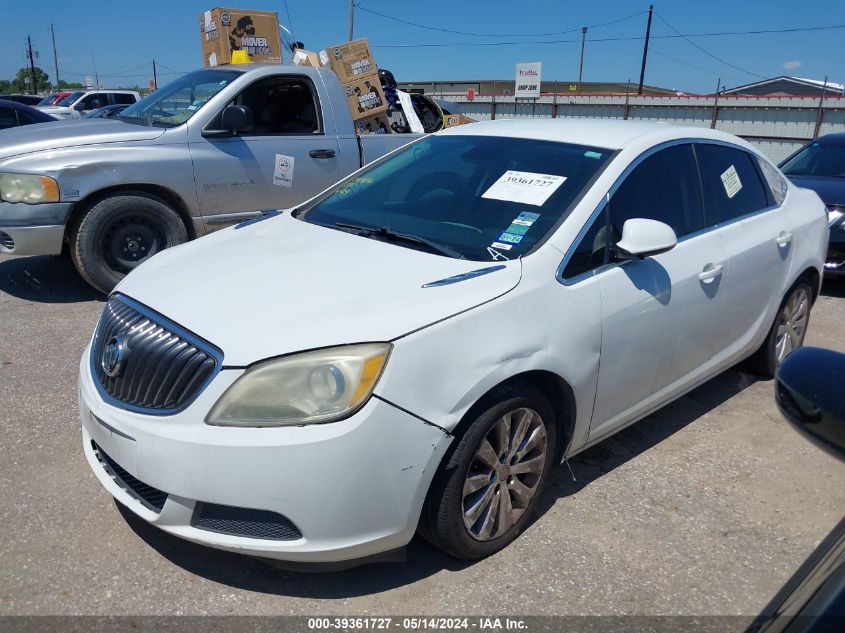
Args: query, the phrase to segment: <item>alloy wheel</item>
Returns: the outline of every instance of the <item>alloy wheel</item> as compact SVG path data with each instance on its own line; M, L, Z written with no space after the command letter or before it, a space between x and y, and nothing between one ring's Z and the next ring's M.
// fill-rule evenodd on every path
M801 345L805 336L808 322L811 299L805 287L799 287L793 292L779 316L775 341L775 352L778 365L782 362L790 352Z

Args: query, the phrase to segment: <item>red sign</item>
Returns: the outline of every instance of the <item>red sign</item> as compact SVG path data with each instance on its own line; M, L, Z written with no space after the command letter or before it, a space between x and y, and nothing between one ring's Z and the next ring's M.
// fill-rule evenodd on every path
M469 88L467 91L466 96L467 100L470 101L474 100L475 92L473 88Z

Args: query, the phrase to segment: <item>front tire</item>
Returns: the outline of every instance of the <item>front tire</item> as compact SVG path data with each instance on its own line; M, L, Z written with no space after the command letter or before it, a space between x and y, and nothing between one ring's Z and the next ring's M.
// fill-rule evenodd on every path
M764 342L753 355L741 364L741 369L750 373L765 377L772 377L780 364L792 351L803 344L809 322L813 291L809 283L800 279L787 294L780 306L774 322Z
M179 215L160 198L141 192L127 192L105 198L93 205L70 234L70 253L74 264L81 276L91 285L106 294L126 275L148 258L160 251L187 241L188 237L187 230Z
M484 408L469 425L452 454L436 476L423 510L421 534L441 550L459 559L470 560L482 558L501 550L516 538L531 518L554 465L557 429L552 408L547 398L532 385L516 385L502 388L491 394Z

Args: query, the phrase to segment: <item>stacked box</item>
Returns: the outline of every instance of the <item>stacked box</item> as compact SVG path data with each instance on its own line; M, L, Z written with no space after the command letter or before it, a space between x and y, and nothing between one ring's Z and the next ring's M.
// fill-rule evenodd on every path
M475 120L465 115L461 114L448 114L444 116L444 128L452 127L462 125L469 123L475 122Z
M216 8L199 15L199 23L202 46L203 66L208 67L230 63L233 50L246 50L252 62L282 63L282 56L277 13L272 11L257 11L238 9Z
M319 53L320 64L331 68L338 77L348 100L348 106L354 121L376 117L387 112L388 106L378 75L378 70L366 38L327 48Z
M319 56L317 53L301 49L294 49L292 57L292 63L295 65L315 67L320 67Z
M356 133L359 135L382 134L388 134L392 133L391 122L386 116L380 115L358 120L355 123Z

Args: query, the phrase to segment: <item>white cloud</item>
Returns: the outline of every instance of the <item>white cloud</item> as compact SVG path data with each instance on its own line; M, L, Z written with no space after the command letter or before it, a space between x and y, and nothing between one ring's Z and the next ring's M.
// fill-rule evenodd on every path
M802 62L798 60L792 60L790 61L786 61L782 66L787 70L794 70L798 68L802 65Z

